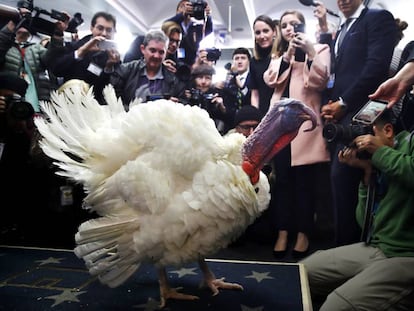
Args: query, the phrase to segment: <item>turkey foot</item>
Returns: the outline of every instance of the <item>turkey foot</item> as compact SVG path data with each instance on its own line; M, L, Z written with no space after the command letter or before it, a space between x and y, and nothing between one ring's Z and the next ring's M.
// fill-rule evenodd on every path
M225 278L216 279L213 273L212 273L204 259L205 258L200 258L199 261L199 265L204 275L205 284L212 290L213 294L213 296L217 295L219 293L219 289L243 290L243 288L240 284L224 282Z
M234 283L224 282L225 278L221 278L219 279L212 279L210 280L206 279L205 281L208 287L212 290L213 294L213 296L217 295L219 293L219 289L241 290L243 290L243 288L240 284Z
M159 273L160 295L160 309L164 308L168 299L185 300L196 300L200 298L197 296L185 294L178 292L178 288L171 288L168 284L167 277L165 269L159 269Z

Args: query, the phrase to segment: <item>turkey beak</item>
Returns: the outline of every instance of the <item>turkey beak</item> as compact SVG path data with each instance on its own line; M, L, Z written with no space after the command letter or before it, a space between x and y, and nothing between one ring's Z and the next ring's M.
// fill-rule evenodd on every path
M306 131L312 131L317 125L317 118L313 110L308 107L298 100L292 99L285 99L273 104L267 113L253 133L247 138L242 148L242 156L243 160L242 167L251 180L252 184L258 183L260 171L266 163L267 163L281 150L295 138L300 128L304 122L311 121L310 125L303 130Z

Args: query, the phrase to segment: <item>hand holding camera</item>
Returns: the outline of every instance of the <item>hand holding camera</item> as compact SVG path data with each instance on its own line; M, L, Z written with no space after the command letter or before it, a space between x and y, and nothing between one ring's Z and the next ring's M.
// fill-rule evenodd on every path
M304 35L305 29L305 25L303 24L295 24L294 27L295 36L292 40L293 46L296 48L295 53L295 61L300 62L304 62L305 60L305 51L303 50L304 42L302 37L300 36Z

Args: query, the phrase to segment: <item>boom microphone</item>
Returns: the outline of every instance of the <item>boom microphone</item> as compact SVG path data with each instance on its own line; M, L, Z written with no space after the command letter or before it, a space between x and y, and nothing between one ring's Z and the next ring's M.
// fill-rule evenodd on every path
M317 2L316 4L313 0L299 0L300 3L306 6L315 6L316 8L317 4ZM328 9L326 9L327 13L331 15L339 18L339 15Z

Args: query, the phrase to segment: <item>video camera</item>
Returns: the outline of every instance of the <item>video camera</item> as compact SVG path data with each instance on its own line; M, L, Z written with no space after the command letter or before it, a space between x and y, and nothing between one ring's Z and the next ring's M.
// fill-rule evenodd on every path
M48 11L34 6L33 0L21 0L23 1L18 1L17 6L20 9L25 9L29 11L28 13L21 15L19 14L15 20L13 21L17 22L16 30L21 27L27 28L32 34L39 33L49 35L53 35L55 28L55 22L41 17L41 15L45 15L50 17L51 19L58 20L63 22L67 21L68 17L65 13L54 10Z
M207 5L206 1L202 0L190 0L191 3L193 7L193 12L191 16L198 20L203 20L205 17L205 9L207 6Z
M34 115L34 110L31 104L25 101L23 101L21 96L16 94L13 95L5 96L6 108L5 110L7 114L11 116L13 119L22 120L28 119Z

